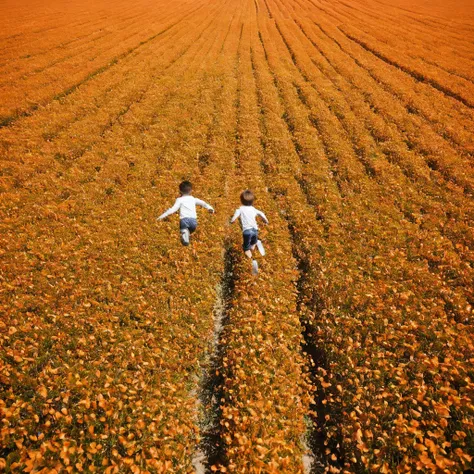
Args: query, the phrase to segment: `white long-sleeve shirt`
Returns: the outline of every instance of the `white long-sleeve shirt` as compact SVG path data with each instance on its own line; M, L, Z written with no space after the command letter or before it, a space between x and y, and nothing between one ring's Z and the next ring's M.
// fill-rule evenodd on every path
M232 224L236 219L240 217L241 226L243 231L248 230L253 228L258 229L256 218L259 215L268 225L268 220L264 213L252 206L246 206L242 205L235 212L231 220Z
M158 217L159 221L163 219L179 210L180 215L180 219L187 218L197 218L196 205L198 205L212 211L214 210L212 206L205 202L190 195L185 195L177 198L173 206L166 211Z

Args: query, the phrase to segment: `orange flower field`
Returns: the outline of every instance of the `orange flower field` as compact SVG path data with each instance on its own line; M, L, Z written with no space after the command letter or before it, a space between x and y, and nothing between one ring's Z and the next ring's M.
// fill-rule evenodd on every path
M223 473L246 474L376 473L462 473L474 468L474 3L469 0L141 0L3 0L0 11L0 473ZM228 223L244 189L251 188L270 223L259 232L267 251L256 277L242 251L240 226ZM212 204L216 214L198 211L199 226L188 248L180 244L177 215L160 222L155 219L175 201L181 180L192 180L196 196Z

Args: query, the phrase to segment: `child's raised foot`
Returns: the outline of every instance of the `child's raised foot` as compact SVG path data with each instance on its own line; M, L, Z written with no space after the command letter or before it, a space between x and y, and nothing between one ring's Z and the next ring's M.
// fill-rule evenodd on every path
M263 256L265 256L265 249L261 240L258 240L256 245L260 254Z
M181 242L184 246L188 246L190 242L190 233L188 229L184 229L181 233Z
M256 260L252 260L252 273L253 275L257 275L259 270L258 267L258 262Z

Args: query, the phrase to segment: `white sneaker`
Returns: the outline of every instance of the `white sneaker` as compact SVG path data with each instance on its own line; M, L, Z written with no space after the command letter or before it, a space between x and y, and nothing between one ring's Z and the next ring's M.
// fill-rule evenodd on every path
M257 275L258 273L258 262L256 260L252 260L252 273L253 275Z
M262 242L259 239L256 244L259 252L262 256L265 256L265 249Z
M184 246L188 246L190 242L190 233L188 229L184 229L181 233L181 242Z

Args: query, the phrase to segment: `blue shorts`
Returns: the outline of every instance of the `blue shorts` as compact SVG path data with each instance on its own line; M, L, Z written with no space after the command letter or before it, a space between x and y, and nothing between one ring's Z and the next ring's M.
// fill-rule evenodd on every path
M258 230L254 228L250 229L248 229L244 231L243 232L243 249L244 251L251 250L251 246L252 247L257 244L258 238Z
M184 229L188 229L191 235L196 229L197 227L197 219L193 218L182 218L184 219L180 219L180 231L183 231Z

